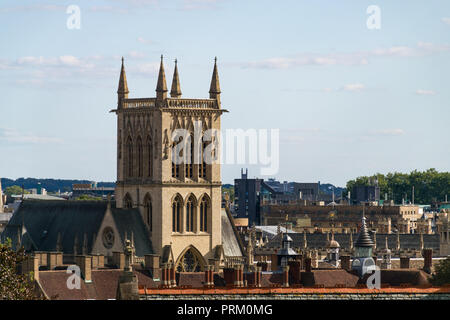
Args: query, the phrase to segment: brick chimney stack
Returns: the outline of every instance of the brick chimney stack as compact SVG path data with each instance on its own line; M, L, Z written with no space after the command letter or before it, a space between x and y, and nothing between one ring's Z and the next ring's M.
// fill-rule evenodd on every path
M152 278L155 279L160 279L161 275L160 261L160 257L157 255L149 254L144 256L145 261L144 259L145 269L147 270L152 274Z
M169 271L170 275L170 287L176 287L176 283L175 268L174 263L172 263L171 262Z
M311 263L312 265L312 261L311 258L307 257L306 259L305 257L305 271L307 272L311 272L312 268Z
M88 283L92 282L92 272L91 274L92 266L92 261L90 256L83 255L80 255L76 256L76 263L80 268L80 270L85 282Z
M433 251L434 250L426 248L428 249L423 249L424 264L423 270L428 273L431 274L432 260Z
M227 287L228 286L234 285L234 272L235 272L233 268L224 268L223 271L224 279Z
M400 268L403 269L409 269L410 267L410 258L405 256L401 256L403 257L400 257Z
M340 257L341 261L341 268L345 270L350 271L351 269L351 257L348 255L344 255Z
M295 284L300 284L301 276L301 261L289 261L289 274L291 277L294 285Z
M213 274L214 266L210 265L206 265L208 266L205 266L205 279L204 283L205 287L210 288L214 287L213 276Z

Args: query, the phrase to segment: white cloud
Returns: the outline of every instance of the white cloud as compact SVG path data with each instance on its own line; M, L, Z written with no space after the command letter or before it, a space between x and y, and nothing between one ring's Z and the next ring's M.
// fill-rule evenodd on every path
M450 25L450 18L449 17L445 17L441 19L442 22L448 25Z
M371 132L371 135L392 136L399 136L404 134L405 133L403 129L398 128L394 128L392 129L386 129L376 130Z
M37 57L38 56L29 56L17 58L14 62L9 62L9 65L16 66L31 66L54 67L59 67L63 66L70 67L87 68L91 68L95 65L89 62L90 58L84 59L83 60L74 56L68 55L63 56L46 58L41 56Z
M285 69L300 66L310 65L311 66L319 66L342 65L364 65L368 64L367 59L359 55L349 54L348 55L342 54L337 55L333 54L327 55L301 54L294 57L280 57L270 58L259 61L247 62L239 65L245 68L276 69Z
M187 10L204 9L213 8L217 7L219 0L183 0L183 9Z
M130 51L128 54L131 58L138 59L144 58L146 55L144 53L137 51Z
M137 40L139 42L143 44L152 44L155 43L151 40L148 40L142 37L138 37Z
M6 128L0 128L0 141L4 141L12 143L29 144L41 144L58 143L62 143L63 141L62 139L53 137L49 137L41 136L30 133L23 133L18 131L14 129Z
M357 91L361 91L366 87L363 84L359 83L355 83L353 84L348 84L343 86L342 89L342 90L347 91L353 91L353 92Z
M0 13L7 13L20 12L41 11L65 11L67 7L68 6L58 5L22 5L20 6L6 7L0 8Z
M132 72L143 75L156 75L159 70L159 63L157 62L152 62L154 63L149 63L139 64L138 66L130 68L131 72Z
M307 65L310 66L324 66L343 65L347 66L356 65L368 65L371 58L390 57L417 57L450 51L450 45L437 45L425 42L418 42L416 46L394 46L386 48L379 48L369 51L361 52L330 54L304 53L289 57L274 57L256 61L252 61L236 64L239 66L245 68L276 69L284 69Z
M421 95L435 95L436 93L435 91L431 90L418 89L416 92L416 94Z
M129 13L129 10L125 8L118 7L112 6L92 6L88 9L92 12L109 13L115 13L124 14Z

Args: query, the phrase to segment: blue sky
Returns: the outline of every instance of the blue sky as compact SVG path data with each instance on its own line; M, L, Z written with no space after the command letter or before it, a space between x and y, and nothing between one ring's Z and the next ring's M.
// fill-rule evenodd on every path
M155 95L157 69L160 53L165 55L166 76L170 87L174 59L178 58L181 86L184 97L207 97L214 56L218 57L223 107L231 111L222 117L223 128L280 128L280 169L276 178L284 180L329 182L343 186L348 179L379 172L421 170L432 167L447 172L450 166L449 124L450 42L450 1L413 1L311 1L156 0L52 1L3 0L0 6L0 150L0 176L12 178L24 177L89 179L100 181L114 181L116 177L116 116L107 112L115 106L121 55L125 58L130 97L151 97ZM81 10L81 30L69 30L66 25L68 5L78 5ZM381 11L381 30L369 30L366 25L368 5L378 5ZM223 183L231 183L239 174L241 165L223 165ZM260 176L258 167L249 166L249 176Z

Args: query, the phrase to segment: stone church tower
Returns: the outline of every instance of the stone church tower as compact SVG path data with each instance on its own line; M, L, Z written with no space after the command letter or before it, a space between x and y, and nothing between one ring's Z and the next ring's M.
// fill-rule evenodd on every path
M198 138L200 154L198 159L203 159L202 154L206 152L204 148L210 145L213 154L220 154L215 136L209 141L201 136L194 138L194 132L198 132L199 124L201 133L209 129L220 129L220 115L227 110L221 109L219 79L216 59L214 66L208 99L194 99L182 98L179 76L176 59L171 89L169 98L162 55L156 90L156 98L128 98L129 93L123 58L118 89L118 108L112 111L117 114L117 181L115 195L117 208L139 208L150 234L154 253L162 257L169 256L176 265L177 269L183 271L200 271L221 247L221 175L219 162L192 161L194 143L186 144ZM177 143L181 145L184 141L186 148L177 155L186 160L180 164L171 161L177 152L173 149ZM172 140L172 135L176 129L186 129L187 135Z

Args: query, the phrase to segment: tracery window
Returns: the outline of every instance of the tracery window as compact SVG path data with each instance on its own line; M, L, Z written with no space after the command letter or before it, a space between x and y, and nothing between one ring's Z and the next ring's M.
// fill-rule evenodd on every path
M210 206L208 197L206 196L204 196L201 201L200 206L200 231L203 232L208 232L208 214Z
M198 272L202 271L203 267L203 259L194 249L190 248L183 255L179 260L176 268L177 272Z
M133 146L131 137L128 137L126 144L127 154L127 169L128 177L133 177Z
M194 220L195 214L195 198L191 195L188 200L186 204L186 214L185 218L186 224L186 232L194 232L194 224L195 218Z
M178 195L174 200L172 204L172 231L175 232L181 232L181 218L182 202L181 197Z
M133 206L132 199L129 193L127 193L124 198L123 203L124 208L129 209L131 209Z
M143 175L143 150L142 139L139 137L137 141L137 147L138 173L138 177L142 177Z
M151 137L148 137L147 142L148 163L148 177L151 178L152 178L153 170L153 148L152 141Z
M153 218L152 213L152 202L150 196L147 195L145 200L144 201L145 213L146 217L146 221L150 232L152 231Z

